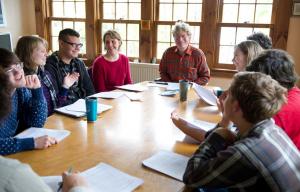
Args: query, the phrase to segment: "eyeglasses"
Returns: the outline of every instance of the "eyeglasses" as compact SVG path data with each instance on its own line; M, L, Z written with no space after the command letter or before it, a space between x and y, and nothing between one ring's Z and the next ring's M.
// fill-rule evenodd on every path
M13 65L11 65L13 66L5 70L5 73L8 74L14 73L23 69L23 64L24 63L21 62L17 63Z
M80 48L84 45L81 43L77 43L79 44L75 43L69 42L65 40L61 40L64 42L70 45L74 48Z

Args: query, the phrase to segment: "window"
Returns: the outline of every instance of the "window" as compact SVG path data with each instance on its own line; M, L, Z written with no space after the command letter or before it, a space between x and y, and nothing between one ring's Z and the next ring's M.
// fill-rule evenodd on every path
M140 29L141 9L141 0L103 0L102 3L103 16L100 20L101 24L101 39L105 32L110 29L113 29L119 32L121 36L123 42L121 48L121 52L122 52L129 57L135 58L139 58L139 45ZM101 44L102 50L101 48L102 53L105 53L103 43Z
M157 20L157 24L156 57L161 60L162 55L167 48L176 45L173 38L172 33L173 26L176 21L180 20L188 22L191 26L192 34L191 44L196 47L199 47L200 41L200 29L202 13L202 0L159 0L159 15Z
M222 68L234 68L231 64L234 50L234 46L242 41L246 40L247 36L251 35L254 32L262 32L269 36L272 25L272 14L273 0L224 0L221 6L222 10L222 18L219 24L219 29L220 33L218 63L225 64Z
M77 31L80 35L80 39L83 44L83 46L81 49L81 53L86 53L86 44L85 21L86 16L85 7L85 0L52 0L52 13L52 17L50 17L50 23L51 28L50 32L51 42L52 51L58 50L58 38L59 32L63 29L67 28L71 28Z

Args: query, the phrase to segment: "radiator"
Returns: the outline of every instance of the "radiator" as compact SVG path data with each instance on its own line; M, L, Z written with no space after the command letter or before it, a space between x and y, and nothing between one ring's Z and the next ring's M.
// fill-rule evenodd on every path
M134 83L138 83L144 81L150 81L155 79L159 77L160 77L159 72L159 65L157 64L139 63L130 63L131 75L131 77Z

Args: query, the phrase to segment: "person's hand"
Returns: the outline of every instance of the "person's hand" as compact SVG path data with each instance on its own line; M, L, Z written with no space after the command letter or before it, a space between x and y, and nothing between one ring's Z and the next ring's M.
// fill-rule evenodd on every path
M36 89L41 87L41 84L39 79L37 75L27 75L26 77L25 75L25 80L26 82L25 87L29 89Z
M213 131L225 139L227 144L229 144L229 145L234 143L235 142L237 137L235 133L234 133L227 128L225 128L221 127L216 129Z
M171 115L171 119L172 121L175 125L176 126L180 129L187 125L187 122L179 117L178 113L176 111L176 110L172 112Z
M76 72L74 72L71 74L68 73L64 78L63 83L63 87L67 88L67 89L71 87L76 81L78 81L80 74Z
M64 172L62 175L63 183L62 190L63 192L67 192L73 188L74 187L79 186L83 186L87 187L87 183L85 179L81 176L80 176L78 172L70 174L68 172Z
M34 139L35 145L35 149L44 149L50 147L50 146L58 143L58 142L55 138L51 137L47 136L49 135L43 135L45 136L38 137Z
M227 90L223 92L219 97L217 101L217 105L220 112L223 113L224 111L224 102L228 94L228 90Z

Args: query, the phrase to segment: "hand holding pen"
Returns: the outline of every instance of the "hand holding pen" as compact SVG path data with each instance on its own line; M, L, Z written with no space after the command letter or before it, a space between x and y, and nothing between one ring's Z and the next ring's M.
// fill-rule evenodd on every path
M67 192L73 188L78 186L87 187L87 183L85 179L81 176L80 177L79 172L72 173L72 169L70 167L68 171L63 173L62 175L63 183L61 186L63 188L58 189L60 190L62 189L63 192Z

